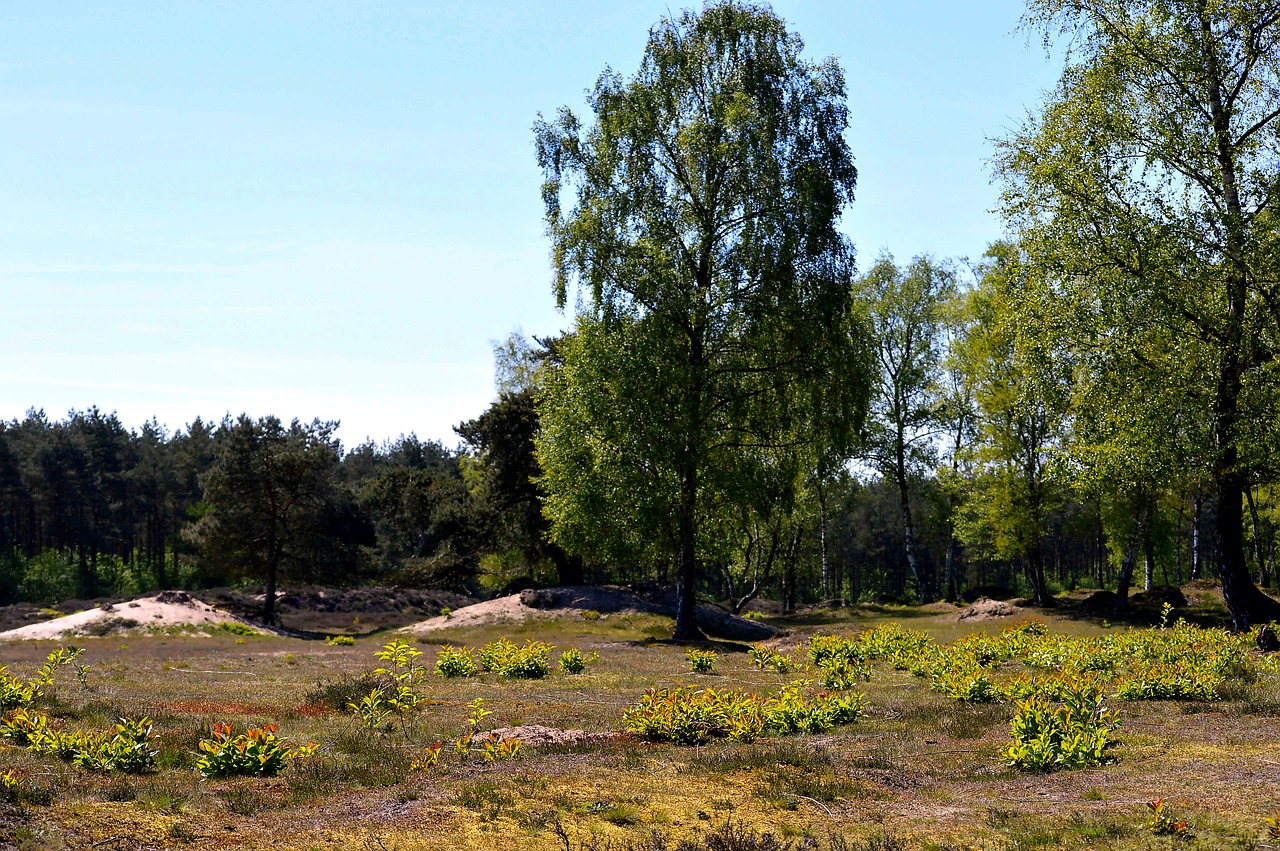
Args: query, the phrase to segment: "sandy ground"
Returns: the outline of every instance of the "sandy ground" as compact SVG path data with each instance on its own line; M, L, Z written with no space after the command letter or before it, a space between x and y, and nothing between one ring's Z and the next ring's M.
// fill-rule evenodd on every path
M1012 616L1020 612L1019 608L1007 602L979 597L972 605L956 614L956 620L967 620L971 619L986 620Z
M531 619L547 619L593 612L605 617L617 614L644 613L674 616L674 601L646 599L624 589L607 586L595 587L573 586L532 590L463 607L449 614L428 619L404 628L405 633L419 635L505 623L519 623ZM774 637L776 629L766 624L741 618L707 606L698 606L699 626L710 636L735 640L758 641Z
M181 591L166 591L159 594L130 601L104 605L42 622L28 625L0 633L0 640L60 640L89 635L101 635L157 627L181 625L200 625L230 622L244 625L257 631L262 631L259 627L200 601Z

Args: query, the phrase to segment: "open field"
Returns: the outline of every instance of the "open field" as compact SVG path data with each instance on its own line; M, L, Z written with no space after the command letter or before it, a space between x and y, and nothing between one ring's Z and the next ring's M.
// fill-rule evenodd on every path
M0 796L0 841L21 848L175 848L404 849L675 848L681 839L709 848L1270 848L1266 818L1280 811L1280 675L1274 663L1252 650L1229 672L1217 701L1108 701L1120 714L1109 765L1050 773L1027 773L1006 764L1013 701L961 702L930 688L927 680L877 659L869 680L853 686L869 701L862 719L820 734L765 735L749 743L714 740L694 747L650 742L623 733L623 712L649 688L681 685L775 693L797 678L817 679L819 671L761 671L748 659L748 644L713 643L715 674L692 674L685 648L662 643L671 620L653 614L619 614L591 620L575 613L558 619L466 629L416 638L424 664L434 665L438 642L475 646L501 638L548 641L560 651L572 647L600 656L577 676L554 670L542 680L426 677L416 688L422 702L409 720L366 731L341 706L365 692L354 680L380 664L373 656L393 634L363 637L350 646L235 633L107 636L83 639L84 683L66 667L33 706L62 728L109 730L119 715L154 719L155 770L142 774L100 773L0 740L0 774L8 770L18 783ZM773 621L786 632L771 645L801 661L813 633L851 635L894 621L948 643L976 633L997 634L1028 616L957 622L954 608L859 608ZM272 777L203 779L195 764L212 725L227 722L243 727L278 723L281 737L319 747ZM477 749L466 759L453 750L479 697L491 713L476 728L527 728L518 757L490 762ZM10 674L29 677L58 643L22 642L2 646ZM1047 614L1049 633L1093 638L1119 632L1104 624ZM1186 832L1159 836L1150 829L1147 802L1163 797L1172 822L1188 821ZM411 771L411 762L433 742L444 741L437 766ZM1022 670L1020 661L996 659L988 667L1004 682Z

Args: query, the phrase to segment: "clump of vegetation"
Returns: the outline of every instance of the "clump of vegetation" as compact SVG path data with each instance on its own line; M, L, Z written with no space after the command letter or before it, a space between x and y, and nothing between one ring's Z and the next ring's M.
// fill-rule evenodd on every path
M442 645L439 650L434 670L436 674L446 678L468 677L473 676L477 673L477 665L470 648L466 647L455 647L448 645Z
M590 656L583 654L578 648L571 648L561 653L558 661L559 666L564 673L574 675L582 673L588 664L597 660L598 654L593 652Z
M212 726L212 738L200 740L198 748L204 754L195 764L205 778L219 778L233 776L267 777L276 775L293 759L311 755L316 749L315 745L294 746L276 735L277 725L271 724L260 727L251 727L232 736L232 724L218 723Z
M795 661L791 656L761 645L753 645L748 652L748 657L752 664L761 670L771 670L781 673L788 673L795 669L796 665Z
M715 664L718 654L712 650L702 650L695 648L689 648L685 654L693 673L706 674L715 674Z
M1011 728L1012 742L1004 752L1009 764L1029 771L1048 771L1089 767L1112 761L1107 751L1115 745L1110 734L1120 725L1115 713L1105 708L1102 698L1096 691L1082 690L1064 697L1063 702L1057 706L1042 697L1035 696L1019 703Z
M356 643L354 637L347 635L332 635L325 638L325 644L329 646L352 646Z
M152 745L153 721L147 717L135 719L120 718L112 731L105 733L60 730L50 726L48 716L27 708L20 708L12 711L0 720L0 736L37 753L51 755L95 772L143 773L152 770L157 752Z
M213 627L216 631L239 636L249 636L256 635L257 631L252 627L244 623L227 621L215 623Z
M75 665L78 677L83 685L87 684L85 677L88 667L75 663L84 651L81 647L69 646L55 650L50 653L31 679L23 680L8 673L8 667L0 664L0 710L29 706L38 697L53 683L56 672L61 668L70 665Z
M531 640L521 647L506 639L500 639L482 646L477 654L481 665L485 671L494 673L504 677L516 679L539 679L548 675L550 671L549 653L554 646L543 642Z
M646 690L639 703L624 711L623 725L628 731L651 741L669 741L681 744L701 744L712 738L722 738L734 741L752 741L764 733L782 734L818 732L852 722L862 714L867 702L860 694L836 695L825 692L811 693L806 682L800 681L787 686L778 695L764 698L754 694L730 689L658 688Z

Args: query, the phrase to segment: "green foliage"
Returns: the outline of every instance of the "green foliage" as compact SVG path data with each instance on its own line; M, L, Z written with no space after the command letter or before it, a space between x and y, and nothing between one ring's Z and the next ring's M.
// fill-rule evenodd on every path
M347 635L332 635L325 638L325 644L329 646L354 646L355 640L353 636Z
M101 772L143 773L152 770L158 752L152 745L153 721L146 717L134 719L121 718L111 732L67 731L52 728L46 715L20 707L8 713L0 721L0 737L38 753L48 754L74 763L90 771Z
M1004 754L1010 765L1032 771L1049 771L1080 768L1103 764L1112 760L1106 752L1115 745L1110 734L1120 725L1114 712L1107 710L1100 695L1090 690L1081 690L1064 696L1062 703L1056 706L1046 699L1036 696L1020 702L1011 726L1012 741Z
M32 678L28 681L24 681L8 673L7 666L0 665L0 711L12 708L27 706L49 686L53 684L54 677L58 669L70 665L76 666L82 685L86 684L85 675L89 666L79 665L76 661L84 651L81 647L70 646L52 650Z
M220 632L241 636L252 636L258 634L257 630L246 624L238 622L224 621L214 625L214 629Z
M464 646L456 647L449 645L442 645L439 650L434 670L436 674L446 678L468 677L473 676L477 673L477 667L475 659L470 648Z
M713 738L725 738L736 741L752 741L762 733L765 726L762 703L755 695L730 690L702 689L682 687L673 689L657 688L646 690L639 703L624 710L623 723L626 730L650 741L668 741L680 744L701 744Z
M715 664L718 654L712 650L703 650L695 648L689 648L686 652L686 658L690 665L692 673L709 674L715 673Z
M764 698L735 690L697 689L690 686L671 689L656 688L647 690L639 702L625 710L623 721L626 730L646 739L684 744L701 744L713 738L723 738L735 741L752 741L764 733L785 734L819 732L857 720L867 704L863 696L854 694L834 695L824 692L811 693L808 683L801 681L787 686L776 695Z
M748 656L753 665L762 670L771 670L781 673L788 673L795 669L796 664L793 658L776 650L760 645L753 645L748 652Z
M763 712L766 730L784 735L795 733L814 733L851 723L861 716L867 705L866 698L859 694L835 695L822 692L813 695L808 692L809 684L799 680L784 688L780 693L766 701Z
M862 641L835 636L818 634L810 639L808 653L810 660L821 670L823 686L829 689L847 689L870 679L871 671L868 661L868 652Z
M399 714L402 720L415 711L422 697L415 688L426 676L426 668L416 661L424 654L406 642L395 640L383 646L374 656L385 664L373 670L375 675L387 678L389 685L385 693L386 702L391 710Z
M702 563L726 559L752 522L794 499L810 470L838 466L853 450L866 406L870 361L866 331L852 301L853 247L838 229L839 215L852 196L857 173L845 140L844 76L833 59L815 65L800 58L801 43L767 7L721 1L662 21L652 29L639 71L629 79L613 73L602 74L589 98L596 120L587 127L567 108L534 128L560 306L575 282L584 296L574 330L562 340L538 397L541 428L535 438L552 538L569 551L626 564L678 563L683 567L677 638L698 638L692 598Z
M198 746L203 755L195 764L204 777L212 779L233 776L267 777L277 775L292 759L308 756L315 751L315 745L294 746L276 735L277 725L272 724L247 728L244 732L233 735L231 723L217 723L212 726L212 739L201 739Z
M516 679L539 679L545 677L550 671L549 652L554 649L552 645L542 642L530 640L522 647L504 639L499 639L480 648L477 654L481 666L484 670L504 677Z
M559 666L564 673L574 675L582 673L588 664L598 659L598 654L594 652L588 656L583 654L579 649L571 648L562 653L559 658Z

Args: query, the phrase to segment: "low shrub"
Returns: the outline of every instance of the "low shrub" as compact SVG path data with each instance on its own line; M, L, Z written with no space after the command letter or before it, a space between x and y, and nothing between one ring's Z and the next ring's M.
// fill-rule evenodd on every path
M439 650L434 670L436 674L446 678L453 678L474 676L477 671L477 665L469 647L455 647L448 645L442 645Z
M212 738L200 740L198 747L204 755L195 764L206 779L233 776L246 776L263 777L276 775L294 758L311 755L315 749L315 745L294 746L276 735L277 725L272 724L248 729L244 732L233 735L231 723L215 723L212 728Z
M1088 767L1112 761L1106 752L1115 745L1110 734L1120 725L1114 713L1106 709L1099 693L1088 689L1065 696L1060 705L1056 706L1046 699L1036 696L1020 702L1011 726L1012 742L1004 752L1009 764L1026 770L1047 771Z
M624 727L630 732L651 741L670 741L679 744L702 744L713 737L738 741L752 741L762 734L814 733L852 722L861 715L868 702L860 695L834 695L826 692L810 693L807 682L799 681L786 687L775 696L765 697L734 690L698 689L691 687L647 689L639 702L624 711Z
M794 670L796 666L795 660L791 656L761 645L753 645L748 652L748 657L752 664L761 670L771 670L781 673L788 673Z
M689 663L692 672L702 674L711 674L715 673L715 662L717 658L716 652L711 650L702 650L694 648L689 648L686 653L686 657Z
M588 664L595 661L599 656L595 653L584 655L579 649L571 648L562 653L559 658L559 666L564 673L574 675L582 673Z
M503 639L482 646L478 652L479 661L484 670L505 677L516 679L538 679L546 676L550 671L549 652L553 649L553 645L529 639L523 647Z

